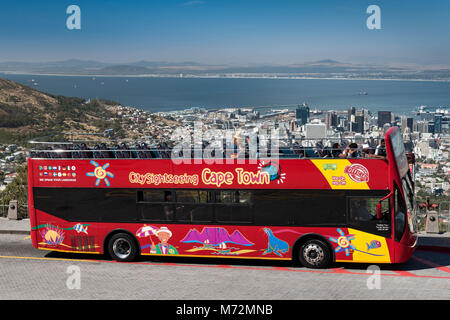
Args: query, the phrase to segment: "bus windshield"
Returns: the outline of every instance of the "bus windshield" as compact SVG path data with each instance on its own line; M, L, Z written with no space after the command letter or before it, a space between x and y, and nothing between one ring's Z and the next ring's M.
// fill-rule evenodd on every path
M416 232L417 230L415 211L414 200L414 195L411 181L409 175L406 175L402 180L402 185L405 197L405 201L407 206L408 216L408 224L411 232Z
M401 135L400 130L395 130L391 136L390 137L394 155L395 160L399 173L400 177L402 177L406 175L409 169L408 164L407 158L405 152L404 144Z

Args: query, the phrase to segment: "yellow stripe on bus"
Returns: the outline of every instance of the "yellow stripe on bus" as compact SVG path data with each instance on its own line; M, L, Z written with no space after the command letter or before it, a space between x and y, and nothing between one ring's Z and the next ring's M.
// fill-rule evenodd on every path
M329 184L332 189L341 189L366 190L370 189L367 182L356 182L351 179L344 171L347 166L351 166L352 164L349 160L345 159L317 159L311 161L323 175Z

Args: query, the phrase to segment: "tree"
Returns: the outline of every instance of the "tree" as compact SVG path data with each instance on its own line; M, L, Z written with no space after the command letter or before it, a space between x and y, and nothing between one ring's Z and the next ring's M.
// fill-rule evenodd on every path
M27 203L28 186L27 175L27 165L26 165L16 167L17 175L12 182L8 184L4 191L0 194L3 198L5 203L9 203L12 200L18 200L19 208L19 213L22 217L26 215L27 211L24 207Z

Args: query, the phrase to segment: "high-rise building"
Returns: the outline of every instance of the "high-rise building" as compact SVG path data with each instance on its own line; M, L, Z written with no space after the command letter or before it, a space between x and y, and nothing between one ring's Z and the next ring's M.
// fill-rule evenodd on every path
M338 115L335 113L337 112L328 112L326 113L325 122L327 126L327 129L329 129L332 127L337 127L338 125Z
M298 127L298 123L297 122L292 120L292 121L289 122L289 128L291 132L296 131Z
M410 130L412 133L413 129L414 119L412 118L407 118L407 126Z
M429 128L428 121L418 121L414 123L414 130L412 131L416 131L422 133L426 133L430 132L428 130Z
M414 120L413 118L409 118L405 116L402 116L401 119L401 131L402 133L405 132L406 128L409 128L410 130L410 132L414 131L413 122L414 124Z
M303 103L303 105L299 105L297 109L296 110L296 119L299 126L306 124L308 122L310 109L309 108L306 103Z
M355 123L357 124L357 128L351 131L362 133L364 133L364 116L362 115L356 115L355 118Z
M352 107L348 109L348 115L347 120L350 122L355 120L353 118L352 120L352 115L355 115L356 111L356 108L354 107Z
M405 130L407 127L407 117L402 116L401 119L401 131L402 133L406 131Z
M383 124L389 123L390 125L391 121L391 112L389 111L378 111L378 127L381 128L385 125Z
M443 118L442 114L435 114L434 119L434 133L442 133L442 122Z

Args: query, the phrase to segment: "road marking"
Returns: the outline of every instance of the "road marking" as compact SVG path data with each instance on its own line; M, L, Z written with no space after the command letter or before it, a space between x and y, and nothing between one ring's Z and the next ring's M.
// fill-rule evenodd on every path
M448 267L443 266L435 263L431 261L421 258L420 258L416 256L412 256L413 259L424 264L432 267L436 269L438 269L447 273L450 273L450 268Z
M352 273L350 271L345 269L342 267L338 268L336 268L330 269L334 272L333 273L350 274Z
M337 274L360 275L367 276L367 273L363 271L359 272L350 271L343 268L335 268L323 270L305 269L296 269L284 267L254 267L223 265L206 265L184 264L164 262L163 263L147 262L121 262L104 260L82 259L55 258L37 257L7 256L0 256L0 258L7 259L23 259L36 260L67 261L104 263L127 264L147 265L156 266L186 267L197 268L224 268L240 270L276 271L285 272L315 273L328 274ZM379 274L382 276L407 277L441 279L450 279L450 276L416 275L407 271L392 271L392 274L384 273ZM425 264L435 267L437 269L450 273L450 268L444 267L436 264L430 261L413 256L414 259Z
M47 260L64 261L68 261L87 262L102 262L97 260L83 259L76 259L58 258L54 258L36 257L31 257L13 256L0 256L0 258L11 259L21 259L40 260Z
M398 270L392 270L392 272L394 272L402 276L409 277L417 277L419 276L408 271Z

